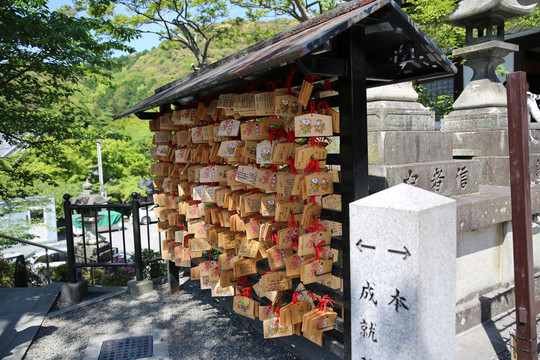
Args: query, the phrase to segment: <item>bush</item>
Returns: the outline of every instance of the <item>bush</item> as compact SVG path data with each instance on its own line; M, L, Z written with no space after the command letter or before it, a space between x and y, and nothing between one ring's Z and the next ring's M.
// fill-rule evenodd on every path
M103 269L99 268L94 268L93 271L93 277L94 279L93 284L96 285L104 285L101 283L103 283L105 276L105 272ZM90 284L92 284L92 269L86 268L82 270L82 277Z
M126 265L124 266L110 266L103 268L94 268L94 284L104 286L127 286L127 281L135 279L135 267ZM166 264L160 260L146 265L143 269L143 277L147 279L151 279L159 277L167 273ZM143 259L152 259L160 256L159 253L152 250L145 249L141 251ZM83 278L92 284L92 278L91 269L83 269ZM112 263L123 263L124 259L114 259ZM134 256L132 255L128 261L134 261Z
M6 259L0 258L0 288L10 288L14 287L14 280L15 264L10 264Z
M54 282L68 282L69 280L69 268L67 262L63 264L58 266L51 269L51 281Z
M146 265L143 270L143 277L147 279L152 279L160 277L167 274L166 262L162 261L157 261ZM151 259L160 257L159 252L154 251L150 249L142 249L142 256L143 260L146 259ZM133 261L133 255L132 258Z

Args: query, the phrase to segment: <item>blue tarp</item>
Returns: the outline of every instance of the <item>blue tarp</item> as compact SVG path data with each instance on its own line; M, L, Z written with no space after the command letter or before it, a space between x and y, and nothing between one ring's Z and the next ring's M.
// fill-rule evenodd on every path
M121 213L114 211L99 211L98 216L104 215L102 219L98 221L98 226L104 226L108 227L109 223L109 212L110 214L111 223L110 221L111 226L121 221L122 217ZM76 227L82 228L82 222L80 221L81 215L79 214L73 214L72 217L73 225Z

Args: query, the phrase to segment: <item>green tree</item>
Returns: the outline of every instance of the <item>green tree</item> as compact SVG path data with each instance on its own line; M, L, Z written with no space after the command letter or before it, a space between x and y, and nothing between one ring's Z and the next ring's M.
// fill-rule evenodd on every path
M158 35L161 41L166 40L172 44L177 43L191 51L198 66L203 66L208 64L210 44L229 40L239 35L238 28L242 22L240 18L226 21L229 16L229 2L225 0L216 0L212 1L196 0L114 0L116 6L108 8L108 13L115 22L137 29L143 33L150 33ZM77 11L87 10L89 0L77 0L73 9Z
M308 20L314 16L321 14L333 8L343 1L329 0L313 1L310 5L308 1L303 2L300 0L231 0L231 3L246 9L248 17L253 20L258 20L262 18L270 16L275 17L291 17L299 22L303 22Z
M47 162L58 158L61 154L58 145L71 140L108 136L94 131L87 131L84 120L70 100L76 89L75 85L84 80L104 83L108 81L108 71L119 63L111 57L113 50L132 51L125 43L137 36L135 31L102 18L110 1L104 0L94 0L88 10L92 17L76 16L46 9L46 0L8 0L0 2L0 139L7 143L31 150ZM52 181L46 175L36 173L20 165L20 157L0 160L0 198L24 196L23 190L29 188L36 179Z
M420 27L445 54L450 55L452 50L456 48L463 47L465 43L465 29L449 25L445 23L449 15L454 9L457 4L461 0L447 0L443 1L433 0L407 0L403 2L403 9Z

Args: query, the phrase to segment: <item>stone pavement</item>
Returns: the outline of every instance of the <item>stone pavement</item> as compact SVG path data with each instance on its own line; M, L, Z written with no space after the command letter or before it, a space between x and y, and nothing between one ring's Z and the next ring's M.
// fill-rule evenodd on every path
M54 316L77 308L95 302L91 300L72 307L62 309L54 313L48 313L60 291L63 284L59 283L40 288L24 288L0 289L0 359L22 359L46 316ZM491 321L486 322L456 336L456 360L510 360L510 331L515 328L515 311L513 310L494 317ZM122 293L123 289L119 287L122 291L113 291L107 297L114 296ZM540 316L536 322L540 322Z
M45 317L51 308L60 292L62 283L54 283L46 287L18 288L0 288L0 359L22 359L41 325Z
M492 359L507 360L512 359L511 355L512 349L510 338L510 332L516 328L516 324L515 309L496 316L492 319L474 327L469 330L459 334L456 337L456 360L488 360ZM540 329L540 316L537 316L537 329Z

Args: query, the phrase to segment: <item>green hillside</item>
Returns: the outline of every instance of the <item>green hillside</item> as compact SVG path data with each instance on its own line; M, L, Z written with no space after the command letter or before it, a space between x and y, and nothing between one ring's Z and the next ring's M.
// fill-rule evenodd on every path
M192 72L191 64L195 62L194 56L187 50L169 42L163 42L150 51L120 57L119 61L123 64L122 68L115 71L112 77L113 89L102 84L96 85L85 84L74 100L83 109L84 115L89 123L104 125L111 123L113 116L153 94L155 89L169 82L182 77ZM245 23L242 36L232 41L211 45L209 53L209 62L211 63L242 50L261 38L269 36L284 30L296 24L296 21L289 19L278 19L273 21L252 23Z
M111 78L112 87L101 84L84 83L79 85L79 92L71 99L80 110L79 115L86 125L87 131L97 133L101 140L101 148L104 178L107 196L112 198L112 202L120 202L129 201L131 192L139 192L144 194L144 190L138 188L140 179L151 177L150 167L154 160L150 158L149 150L151 146L152 136L147 123L133 116L113 121L114 116L152 95L156 89L193 71L191 65L195 60L189 51L174 44L163 42L150 51L119 57L122 67L114 71ZM97 154L95 140L81 139L74 142L56 144L62 155L55 159L44 160L40 153L29 151L21 152L18 157L9 158L13 166L18 166L28 173L38 175L53 180L55 184L51 184L47 181L33 184L27 192L56 197L57 215L62 216L62 194L69 193L73 196L80 194L81 186L88 176L97 190L99 183L97 173ZM241 32L242 36L227 43L213 44L209 52L211 63L230 55L252 44L258 40L284 30L296 24L295 20L285 19L266 22L245 23Z

